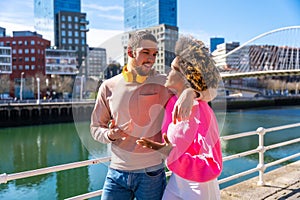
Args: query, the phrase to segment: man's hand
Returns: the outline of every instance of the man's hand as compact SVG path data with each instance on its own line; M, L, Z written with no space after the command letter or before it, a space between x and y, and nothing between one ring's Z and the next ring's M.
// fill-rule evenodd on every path
M113 119L109 121L108 126L110 130L108 134L108 138L112 141L119 139L125 140L129 133L130 134L132 132L133 126L132 120L129 121L122 125L118 127L115 124L115 119L114 121Z
M184 90L176 102L172 113L172 120L174 124L176 124L176 120L180 121L189 119L190 113L193 106L193 101L196 96L194 91L192 88L188 88Z
M169 154L173 148L173 147L172 143L169 140L166 134L164 133L163 135L165 142L163 143L156 142L154 141L143 137L136 141L137 144L142 146L146 148L151 148L149 149L157 150L161 153L165 155L169 155Z

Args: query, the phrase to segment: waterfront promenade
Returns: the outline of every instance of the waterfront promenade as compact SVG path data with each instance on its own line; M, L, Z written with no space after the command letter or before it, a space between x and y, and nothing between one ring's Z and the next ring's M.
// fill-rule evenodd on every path
M274 199L283 200L293 200L300 199L300 160L287 165L271 171L265 174L265 186L257 186L258 176L253 178L231 186L225 188L221 190L221 199L224 200L276 200Z

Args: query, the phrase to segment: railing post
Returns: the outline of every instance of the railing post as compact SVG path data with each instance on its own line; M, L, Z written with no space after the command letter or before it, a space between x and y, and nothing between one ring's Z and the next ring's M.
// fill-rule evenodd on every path
M264 146L264 139L265 129L263 127L259 127L256 131L259 136L259 146L257 148L259 151L259 165L258 163L257 167L259 170L259 179L257 185L259 186L263 186L265 184L264 181L264 173L265 169L264 158L265 147Z
M0 184L5 183L7 183L7 174L5 173L1 174L0 175Z

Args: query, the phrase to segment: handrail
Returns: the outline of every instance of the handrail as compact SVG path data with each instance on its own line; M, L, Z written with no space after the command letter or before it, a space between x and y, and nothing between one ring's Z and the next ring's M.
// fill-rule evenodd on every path
M110 157L103 157L105 158L100 158L83 161L59 165L50 167L42 168L34 170L27 171L11 174L0 174L0 184L5 183L7 183L7 181L13 180L30 177L44 174L61 171L71 169L82 167L86 166L101 163L108 162L110 161Z
M300 123L293 123L295 124L291 124L274 127L265 129L261 127L260 127L255 131L257 132L252 131L248 132L221 137L222 140L230 140L253 135L255 133L259 135L259 145L256 150L247 151L241 153L223 157L223 161L227 161L230 160L254 153L259 153L259 163L256 168L251 169L245 172L242 172L225 178L218 180L219 184L233 180L242 176L244 176L250 174L254 172L259 171L259 179L257 185L262 186L265 184L264 179L264 171L269 167L286 161L300 156L300 153L295 154L273 162L272 163L264 164L264 152L271 149L295 143L300 142L300 138L287 141L267 146L264 146L264 135L269 132L272 132L291 128L300 127Z
M292 124L274 127L265 129L260 127L255 131L245 132L221 137L221 140L230 140L259 134L259 146L255 149L250 150L236 154L223 157L223 162L230 160L250 155L255 153L259 153L259 163L256 167L240 173L218 180L218 183L221 184L244 176L255 172L259 171L259 176L258 185L260 186L264 185L264 172L267 168L295 158L300 157L300 152L275 161L265 164L264 161L264 152L268 150L287 145L300 142L300 138L295 139L267 146L264 146L264 136L266 133L281 130L298 127L300 127L300 122ZM105 158L100 158L89 160L71 163L33 170L11 174L0 174L0 184L7 183L7 181L34 176L65 170L96 164L108 162L110 161L110 157L103 157ZM90 198L102 195L102 189L99 190L95 191L68 198L67 200L78 200ZM165 173L168 176L172 175L170 171Z

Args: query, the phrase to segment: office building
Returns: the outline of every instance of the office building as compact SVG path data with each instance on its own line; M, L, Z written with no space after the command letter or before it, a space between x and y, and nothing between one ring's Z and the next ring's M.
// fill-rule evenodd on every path
M61 11L76 12L80 12L80 0L75 0L71 1L67 0L34 0L34 27L37 32L43 35L43 38L45 38L51 41L51 46L55 45L54 33L55 25L55 14L56 14Z
M240 46L240 43L238 42L231 42L229 43L224 43L217 45L217 49L212 52L213 59L215 60L216 64L220 71L224 71L229 70L238 65L238 64L240 57L240 52L236 52L229 55L225 57L225 55L234 49Z
M5 37L6 35L6 29L2 27L0 27L0 37Z
M45 39L39 34L35 32L27 31L13 31L13 37L0 37L0 46L9 47L11 48L11 69L7 62L9 58L6 56L4 59L6 63L5 66L2 66L4 70L10 74L10 80L8 84L9 86L10 96L20 98L21 94L20 90L22 89L22 98L35 98L37 94L37 90L36 87L37 83L36 78L40 78L41 84L45 84L46 77L45 70L45 50L50 47L50 41ZM6 55L7 53L8 49L5 49Z
M81 0L54 0L54 15L55 15L61 11L72 12L81 12Z
M221 44L225 42L225 39L224 38L214 37L215 38L210 38L210 51L211 53L215 50L217 49L217 45Z
M46 49L46 69L45 73L47 74L54 75L76 75L78 74L77 63L77 52L74 50L53 49L52 49L48 48L50 49Z
M177 26L177 0L124 0L124 27L125 31L127 31L145 28L156 26L161 24L165 24L171 26Z
M87 55L87 60L88 72L87 76L90 77L92 76L98 79L103 79L104 77L104 72L107 67L107 58L106 49L102 48L90 47L88 49Z
M11 74L12 72L12 48L9 46L4 46L4 42L1 41L0 44L0 74Z
M59 49L72 50L76 50L78 53L78 67L82 75L87 75L86 63L83 63L86 57L87 53L87 48L88 46L86 42L86 33L88 30L87 26L88 22L86 19L86 14L77 12L67 12L61 11L56 14L55 27L55 46Z
M78 54L77 59L78 67L82 75L87 74L86 63L82 63L85 59L87 51L86 37L86 33L88 30L87 26L89 22L86 19L86 13L81 13L81 0L75 0L71 1L69 0L34 0L34 7L35 29L39 31L43 35L51 41L51 45L58 49L71 50L76 50Z

